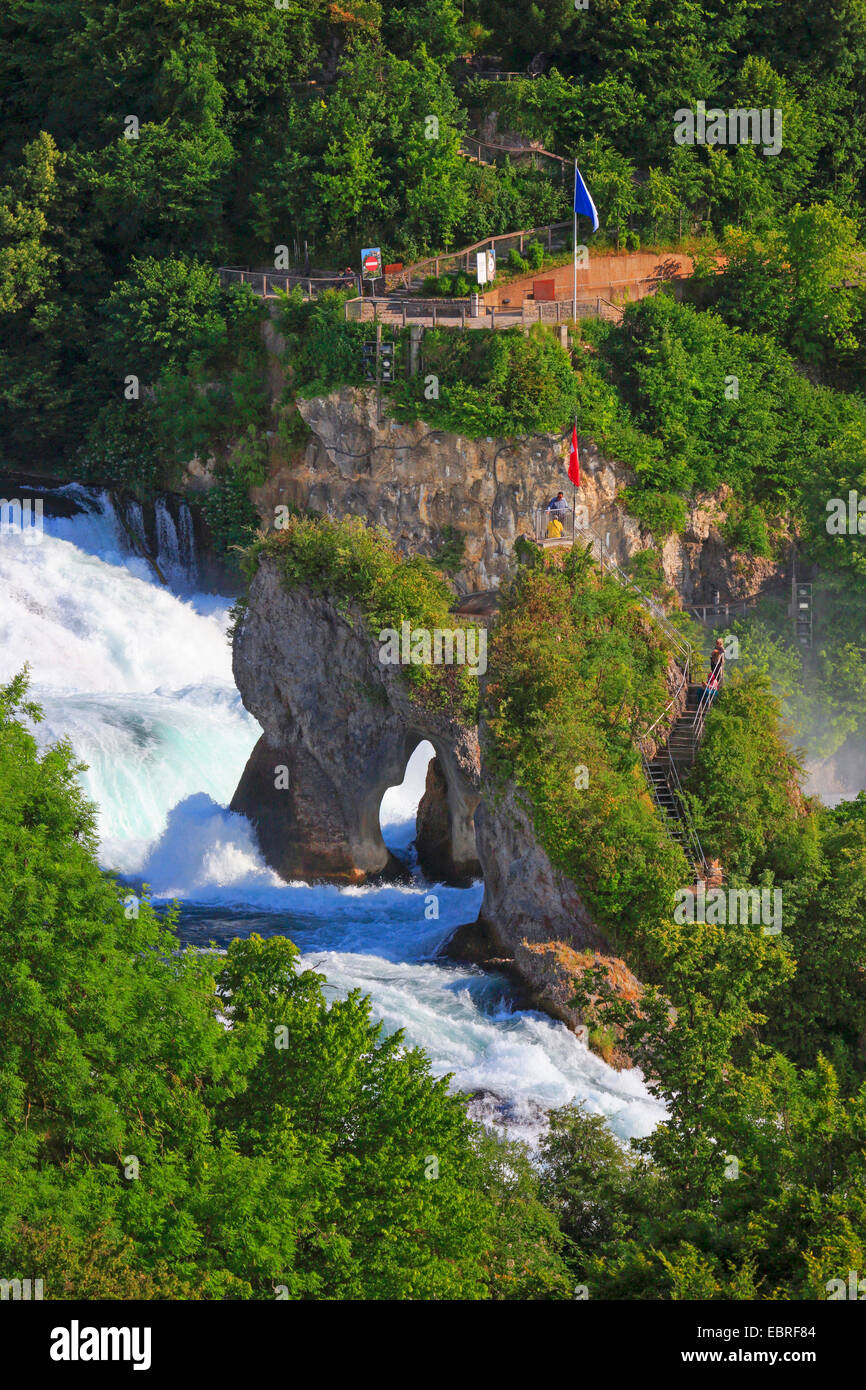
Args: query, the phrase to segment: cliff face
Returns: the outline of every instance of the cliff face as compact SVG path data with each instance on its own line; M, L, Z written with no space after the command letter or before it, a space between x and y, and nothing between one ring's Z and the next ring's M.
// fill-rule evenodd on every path
M377 422L375 391L348 387L327 396L298 402L299 410L312 432L303 454L293 461L275 457L267 483L252 492L265 528L273 527L276 507L286 503L339 518L350 513L385 528L401 549L431 555L440 547L446 526L465 539L464 564L454 578L459 594L495 588L512 572L514 542L518 535L534 535L535 515L560 488L572 499L566 466L570 434L472 440L432 429L424 423ZM717 589L725 601L757 591L775 573L772 563L731 554L718 529L726 518L725 493L700 499L691 509L683 536L669 536L661 552L666 581L678 589L684 603L712 602ZM611 553L620 565L655 541L615 500L634 476L619 463L603 456L591 439L579 439L582 477L578 499L588 510L590 526L606 539Z

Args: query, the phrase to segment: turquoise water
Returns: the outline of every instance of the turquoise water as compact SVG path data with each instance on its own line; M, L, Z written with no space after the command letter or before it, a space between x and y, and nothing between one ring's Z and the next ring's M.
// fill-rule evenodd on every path
M579 1097L623 1138L647 1133L664 1114L637 1072L617 1073L584 1048L562 1024L516 1006L506 980L436 959L453 928L476 917L483 888L456 889L426 883L415 870L406 885L341 889L283 882L262 862L249 821L225 809L260 731L234 689L226 632L229 599L196 592L193 560L167 522L161 532L160 566L171 576L174 592L160 586L147 564L129 553L107 496L67 488L88 512L63 520L48 520L41 544L26 545L16 535L0 537L0 681L30 661L34 693L44 706L47 720L36 731L42 744L67 734L87 769L81 779L98 808L102 862L137 884L145 882L155 903L180 902L182 939L188 943L225 942L243 933L286 934L299 945L304 965L324 974L334 997L361 987L389 1030L403 1028L408 1041L425 1047L438 1074L453 1073L454 1085L473 1094L475 1113L530 1139L538 1135L545 1108ZM403 785L387 792L380 815L386 839L411 869L415 812L432 750L423 744L413 753Z

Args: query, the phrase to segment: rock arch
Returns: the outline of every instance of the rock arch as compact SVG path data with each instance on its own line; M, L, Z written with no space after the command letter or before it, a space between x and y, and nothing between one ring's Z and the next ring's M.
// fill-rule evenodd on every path
M462 882L480 874L472 822L479 801L480 763L477 729L413 701L398 669L380 664L377 649L356 610L338 609L333 600L304 587L286 589L269 557L262 557L235 635L233 671L245 705L264 730L246 766L230 807L253 820L265 859L282 876L353 884L403 871L384 843L378 819L383 792L402 780L409 757L418 743L427 738L436 752L418 819L418 849L422 865L447 881Z

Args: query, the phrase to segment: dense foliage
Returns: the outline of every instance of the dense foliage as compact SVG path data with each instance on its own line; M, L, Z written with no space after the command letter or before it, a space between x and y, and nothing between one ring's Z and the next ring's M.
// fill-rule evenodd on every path
M640 960L641 926L667 912L675 890L690 874L682 852L668 838L647 792L635 740L661 717L672 697L665 679L670 657L669 647L636 598L612 579L600 579L588 553L575 547L563 566L528 566L519 576L503 607L491 640L491 668L484 695L487 767L500 779L511 778L528 797L537 833L551 861L579 883L595 918L622 950L628 946Z
M693 498L715 490L727 508L722 537L744 556L784 562L792 540L817 565L815 649L796 648L782 598L735 626L742 661L714 708L687 794L706 849L722 859L729 882L782 892L782 933L672 921L672 894L691 874L645 794L633 740L666 706L666 646L638 604L576 552L563 567L527 567L504 602L484 702L490 766L519 785L552 862L579 880L597 920L650 984L636 1009L600 976L581 1002L599 1028L614 1026L668 1108L668 1121L630 1151L578 1107L554 1112L537 1171L523 1151L481 1134L420 1052L384 1035L358 996L333 1004L287 940L234 942L227 954L179 951L173 920L128 897L95 866L94 814L80 794L68 745L37 753L23 679L0 691L0 1245L5 1275L43 1273L48 1296L226 1298L567 1297L577 1278L598 1298L822 1298L828 1280L865 1267L866 800L827 809L808 799L781 708L815 756L854 748L866 725L866 550L862 536L827 531L827 500L866 495L865 0L593 0L586 11L567 1L361 0L349 8L320 0L8 0L0 17L0 432L4 460L146 493L182 485L191 458L213 473L205 509L218 547L247 546L259 520L249 493L305 438L296 400L364 379L362 348L375 328L345 321L344 295L288 296L275 317L286 348L267 359L264 309L246 288L220 285L218 265L356 267L362 244L402 261L570 215L569 187L557 171L467 161L459 142L485 120L579 163L602 215L594 246L688 250L696 266L681 303L666 293L627 308L621 324L582 324L571 356L549 332L427 332L420 374L406 380L406 335L397 333L389 411L474 438L579 429L635 471L623 500L659 541L684 527ZM273 558L287 583L328 590L371 628L456 627L442 575L357 524L294 518L247 554ZM698 103L781 112L781 148L676 143L675 113ZM407 666L412 694L473 716L479 687L467 673ZM465 64L496 49L521 74L495 83ZM669 604L655 551L634 569ZM468 293L463 274L436 280L435 293ZM441 567L460 563L455 536L442 535ZM542 264L531 242L513 272Z
M4 982L0 1011L0 1247L4 1277L44 1277L46 1297L208 1298L461 1298L558 1296L567 1290L555 1221L538 1200L536 1180L523 1155L478 1132L444 1080L433 1079L425 1056L371 1020L369 1002L356 994L328 1005L321 975L297 969L297 950L286 938L236 940L225 953L178 950L172 922L122 890L95 866L94 810L83 800L69 747L61 745L40 756L22 719L39 717L21 677L0 691L0 957Z

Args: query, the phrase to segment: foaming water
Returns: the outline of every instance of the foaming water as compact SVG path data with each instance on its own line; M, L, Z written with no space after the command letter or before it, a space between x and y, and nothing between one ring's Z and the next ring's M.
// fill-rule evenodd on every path
M232 680L230 651L225 637L229 600L218 596L181 597L159 583L147 561L128 552L124 533L106 496L73 487L61 490L89 509L69 518L46 518L42 541L31 545L15 534L0 536L0 680L7 680L27 662L31 668L32 690L44 708L45 720L35 731L42 746L67 735L87 769L82 779L87 793L97 803L104 858L115 868L134 872L144 851L165 828L168 811L193 788L223 802L229 800L260 730L243 707Z
M388 1030L403 1029L408 1042L425 1047L437 1074L453 1073L453 1085L472 1094L475 1114L530 1139L538 1137L547 1107L580 1098L623 1138L648 1133L664 1114L637 1072L617 1073L583 1047L565 1027L534 1011L518 1009L507 980L437 957L454 928L477 917L483 888L458 889L425 883L413 865L414 818L433 748L421 743L410 760L403 784L385 794L379 818L387 843L414 873L404 884L343 889L282 881L262 860L250 822L226 808L260 729L243 708L234 685L226 629L229 600L187 591L196 568L191 520L181 511L176 527L166 507L156 514L168 578L180 592L161 586L147 562L131 553L108 496L73 486L62 490L87 510L67 519L45 519L45 535L38 545L9 534L0 538L0 682L30 662L33 694L47 714L36 732L42 746L65 735L88 767L82 781L99 810L102 862L146 890L155 903L180 902L180 934L186 943L224 946L238 934L287 935L299 945L303 965L324 974L332 998L361 988Z

